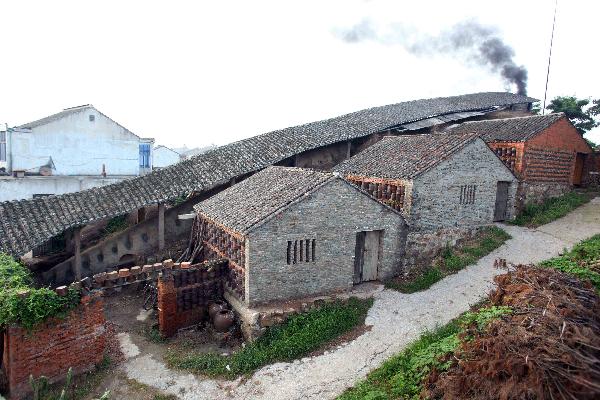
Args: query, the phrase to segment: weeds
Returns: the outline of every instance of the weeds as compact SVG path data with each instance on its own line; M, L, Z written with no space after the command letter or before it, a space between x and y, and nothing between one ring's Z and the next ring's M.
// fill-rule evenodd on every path
M167 356L167 361L170 366L212 376L222 376L230 378L250 373L265 365L280 361L290 361L305 356L322 345L364 323L367 312L372 305L373 299L361 300L352 298L345 302L337 302L328 304L303 314L298 314L291 316L282 324L268 328L264 335L232 355L224 356L216 354L195 354L170 352Z
M531 203L527 204L519 216L516 217L511 223L522 226L536 227L551 222L564 216L576 208L588 202L593 197L587 193L581 194L573 191L565 194L559 197L551 198L546 200L540 204L535 204Z
M460 333L466 330L469 325L476 324L479 329L484 329L489 322L511 311L510 307L484 307L475 312L469 312L432 332L426 333L400 353L386 361L383 365L370 373L366 379L347 391L339 397L340 400L379 399L418 399L423 388L423 381L434 367L439 372L445 371L452 365L447 356L455 351L460 343Z
M575 245L571 251L561 256L542 262L540 266L551 268L577 276L580 279L590 281L599 292L600 290L600 235L596 235Z
M413 293L427 289L446 276L457 272L469 265L475 263L479 258L483 257L502 245L506 240L510 239L510 235L500 228L493 226L484 229L478 234L476 238L464 244L453 248L447 245L442 252L438 261L422 274L409 281L392 280L386 283L386 287L405 293Z

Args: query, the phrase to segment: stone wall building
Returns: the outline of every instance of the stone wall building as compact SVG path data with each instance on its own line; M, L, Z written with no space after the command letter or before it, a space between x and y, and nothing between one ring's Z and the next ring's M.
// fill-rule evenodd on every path
M382 202L402 211L406 217L410 227L406 253L406 266L425 266L447 243L454 244L459 240L469 236L479 227L512 218L514 214L514 201L517 188L517 178L475 133L453 134L429 134L388 137L334 168L352 182L367 191Z
M230 292L250 306L271 301L298 298L350 289L357 282L390 278L400 273L407 230L405 220L399 212L379 202L335 174L297 168L270 167L196 205L198 231L204 243L205 258L225 258L229 260L230 274L227 285Z
M450 128L448 132L455 133L474 132L480 135L520 180L518 207L522 207L525 202L539 202L549 197L555 197L570 191L575 186L585 186L595 179L594 174L589 174L596 170L592 149L563 113L556 113L543 116L531 116L468 122Z

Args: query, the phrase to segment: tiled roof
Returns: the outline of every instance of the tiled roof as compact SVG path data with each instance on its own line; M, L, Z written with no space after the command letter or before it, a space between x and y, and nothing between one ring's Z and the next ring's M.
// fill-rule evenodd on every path
M252 227L277 211L284 208L296 200L335 177L332 173L326 173L307 169L284 167L268 167L231 187L197 204L194 208L198 213L240 234L244 234Z
M516 142L527 141L533 138L554 123L565 116L564 113L555 113L547 115L539 116L540 115L513 118L495 119L480 121L466 122L449 129L448 132L455 133L473 132L478 133L486 143L497 141Z
M196 191L202 191L227 182L232 178L259 170L300 153L338 142L358 138L436 116L481 110L491 110L500 107L536 101L532 98L508 93L492 92L412 101L368 109L325 120L271 132L222 146L147 175L105 186L71 194L0 203L0 250L18 256L69 228L129 212L140 207L157 203Z
M442 133L438 134L404 135L400 136L387 136L375 144L347 160L337 165L334 170L347 176L351 175L392 179L412 179L436 165L461 149L473 140L478 138L477 133L453 134Z

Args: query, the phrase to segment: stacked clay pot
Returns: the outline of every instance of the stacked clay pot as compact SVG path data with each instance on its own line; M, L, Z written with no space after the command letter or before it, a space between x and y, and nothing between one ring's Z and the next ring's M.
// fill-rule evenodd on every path
M213 302L209 305L209 315L212 321L215 331L222 333L229 331L234 322L234 315L232 311L228 309L228 306L226 302L217 300Z

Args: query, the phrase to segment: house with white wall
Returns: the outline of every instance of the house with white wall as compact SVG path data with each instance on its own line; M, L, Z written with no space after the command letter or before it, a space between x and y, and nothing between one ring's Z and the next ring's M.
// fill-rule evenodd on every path
M160 169L176 163L182 159L181 155L176 151L168 147L161 145L154 147L153 152L153 164L152 162L153 169Z
M0 129L0 201L27 199L39 196L68 193L117 182L124 179L142 175L152 170L152 151L154 139L139 137L101 112L90 104L66 109L56 114L28 123L16 127Z

